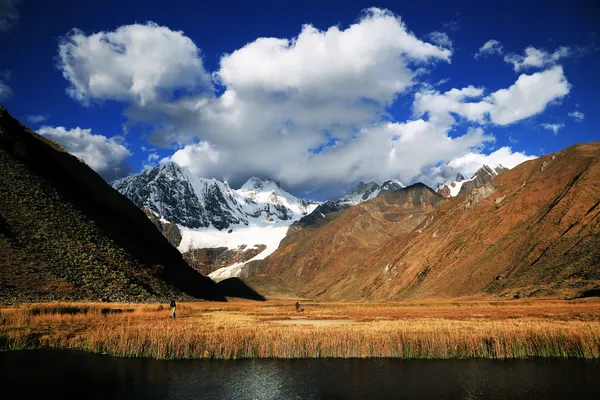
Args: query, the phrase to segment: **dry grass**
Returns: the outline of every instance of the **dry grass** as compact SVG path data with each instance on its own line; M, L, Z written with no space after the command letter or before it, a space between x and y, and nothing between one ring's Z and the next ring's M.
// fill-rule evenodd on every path
M156 304L45 303L0 308L0 349L24 349L44 347L77 349L129 357L140 356L168 359L191 358L226 358L273 357L284 358L317 357L492 358L561 357L600 358L600 301L439 302L415 303L304 303L304 313L295 313L294 302L277 302L183 303L178 306L178 319L168 319L168 306ZM351 325L286 325L271 322L303 317L309 320L350 320L358 322Z

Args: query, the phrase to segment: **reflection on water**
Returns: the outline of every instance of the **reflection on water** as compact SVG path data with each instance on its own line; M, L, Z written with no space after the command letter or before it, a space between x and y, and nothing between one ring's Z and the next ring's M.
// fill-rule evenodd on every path
M577 360L537 360L515 361L470 360L325 359L289 360L232 360L226 361L208 360L162 361L143 359L127 359L75 352L45 351L0 352L0 382L3 393L13 393L22 398L37 396L44 400L52 398L181 399L338 399L354 398L375 399L429 398L442 399L581 398L600 399L600 362Z

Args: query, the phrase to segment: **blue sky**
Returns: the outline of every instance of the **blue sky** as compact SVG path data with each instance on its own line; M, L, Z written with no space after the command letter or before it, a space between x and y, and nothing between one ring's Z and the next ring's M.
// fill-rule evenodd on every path
M600 62L600 8L592 1L515 2L445 1L393 2L262 2L255 6L249 2L141 1L31 1L0 0L0 102L16 117L43 134L59 142L110 180L170 158L198 175L228 180L234 188L253 175L274 177L293 193L320 199L338 195L359 180L397 178L406 184L420 180L432 185L460 172L469 175L481 162L513 164L581 142L598 140L600 78L597 72Z

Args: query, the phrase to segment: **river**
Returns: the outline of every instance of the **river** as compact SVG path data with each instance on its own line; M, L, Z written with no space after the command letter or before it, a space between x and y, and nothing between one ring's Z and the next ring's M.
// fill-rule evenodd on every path
M350 399L406 399L419 398L442 399L500 399L537 398L541 399L600 398L600 361L572 360L408 360L386 359L216 360L194 360L166 361L136 358L130 359L78 352L49 350L0 352L0 372L1 392L14 394L3 398L76 399Z

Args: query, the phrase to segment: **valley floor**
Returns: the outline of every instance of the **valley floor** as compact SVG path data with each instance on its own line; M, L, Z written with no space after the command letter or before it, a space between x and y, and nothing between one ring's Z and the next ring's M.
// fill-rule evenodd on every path
M66 303L25 304L0 308L0 350L16 350L45 347L82 350L128 357L151 357L164 359L207 358L229 359L236 358L391 357L414 358L507 358L552 357L600 358L600 301L596 299L583 299L572 301L537 300L374 303L322 303L308 302L301 304L302 311L296 312L294 301L252 302L248 301L181 303L177 308L177 319L169 319L169 306L158 304Z

